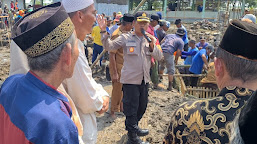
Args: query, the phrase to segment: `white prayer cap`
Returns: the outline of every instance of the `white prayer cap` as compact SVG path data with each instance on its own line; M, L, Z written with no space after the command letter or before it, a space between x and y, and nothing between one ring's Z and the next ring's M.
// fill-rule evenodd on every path
M94 3L94 0L62 0L62 3L67 13L69 13L81 10L85 8L86 8Z

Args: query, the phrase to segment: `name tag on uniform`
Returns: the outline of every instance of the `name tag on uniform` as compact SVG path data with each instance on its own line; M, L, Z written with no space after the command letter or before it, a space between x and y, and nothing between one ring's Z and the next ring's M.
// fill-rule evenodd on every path
M134 41L128 41L126 44L127 50L127 54L137 54L135 49L136 47L136 42Z
M126 46L130 46L135 47L136 46L136 42L134 41L128 41L126 44Z

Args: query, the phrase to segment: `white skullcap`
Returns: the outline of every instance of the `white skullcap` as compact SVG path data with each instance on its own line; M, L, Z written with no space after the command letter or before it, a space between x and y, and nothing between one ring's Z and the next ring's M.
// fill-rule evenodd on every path
M81 10L85 8L86 8L94 3L94 0L62 0L62 3L67 13L69 13Z

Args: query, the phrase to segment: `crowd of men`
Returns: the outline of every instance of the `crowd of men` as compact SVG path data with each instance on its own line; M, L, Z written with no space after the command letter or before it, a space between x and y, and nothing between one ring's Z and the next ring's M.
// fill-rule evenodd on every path
M20 19L26 14L32 11L33 9L31 5L28 6L27 9L21 9L19 5L18 4L18 0L12 1L14 0L11 0L9 8L7 4L2 5L2 0L0 3L0 16L4 16L1 19L1 20L5 25L5 26L9 28L10 27L14 25L14 23L15 23ZM2 26L1 27L2 29Z
M39 8L27 14L14 24L12 32L10 75L2 85L0 93L0 144L48 143L95 144L97 140L97 125L95 113L104 114L109 108L109 94L92 78L92 72L87 59L83 42L87 35L91 33L94 40L94 61L99 53L104 49L109 52L110 66L110 73L112 81L111 117L115 118L115 112L123 112L125 116L125 126L128 133L128 144L149 144L138 137L149 135L149 130L140 128L138 124L147 109L149 82L153 82L153 88L158 88L159 76L166 71L168 75L168 85L167 90L171 91L175 67L178 63L179 57L184 58L184 64L191 66L182 70L188 74L201 74L204 69L215 76L208 76L200 82L207 84L213 81L220 90L218 96L211 99L204 99L187 102L179 106L171 118L170 125L164 143L241 143L254 143L254 131L256 127L255 120L257 119L255 107L257 83L257 61L255 43L257 39L257 28L255 16L248 14L240 20L231 20L219 46L215 48L206 42L205 38L201 37L199 43L187 37L187 32L180 19L175 20L177 29L175 34L166 34L171 23L163 19L159 13L150 15L145 12L138 12L134 15L128 14L114 13L114 28L110 26L111 20L102 15L96 15L94 0L62 0L62 1ZM199 82L197 76L185 80L188 85L197 86Z

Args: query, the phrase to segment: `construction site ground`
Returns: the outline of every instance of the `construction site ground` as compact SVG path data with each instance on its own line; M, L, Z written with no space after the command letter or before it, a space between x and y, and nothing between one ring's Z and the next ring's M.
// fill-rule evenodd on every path
M162 143L165 135L167 131L171 117L175 109L181 104L187 101L197 99L193 97L186 97L182 95L175 89L172 91L168 91L166 90L168 82L167 77L164 77L163 81L159 83L160 89L157 90L149 89L149 100L147 109L142 119L139 124L141 128L146 128L150 130L150 134L141 138L148 141L152 144L157 144ZM108 111L107 113L101 115L97 115L98 133L98 137L97 144L121 144L125 143L127 139L125 127L125 116L121 113L117 113L117 118L114 120L111 118ZM7 78L9 74L10 60L10 51L9 44L6 44L6 46L0 46L0 84ZM198 40L198 37L202 35L208 37L212 43L214 38L215 40L216 35L221 35L217 29L200 29L194 29L194 27L198 28L197 24L188 24L186 26L188 30L188 35ZM106 80L104 74L100 73L93 74L93 76L97 82L103 85L105 90L111 95L112 85L111 87L111 82ZM174 33L176 28L173 24L168 32L169 33ZM92 48L89 48L89 55L91 56L92 52ZM181 60L180 64L184 63ZM92 70L95 71L95 69Z

